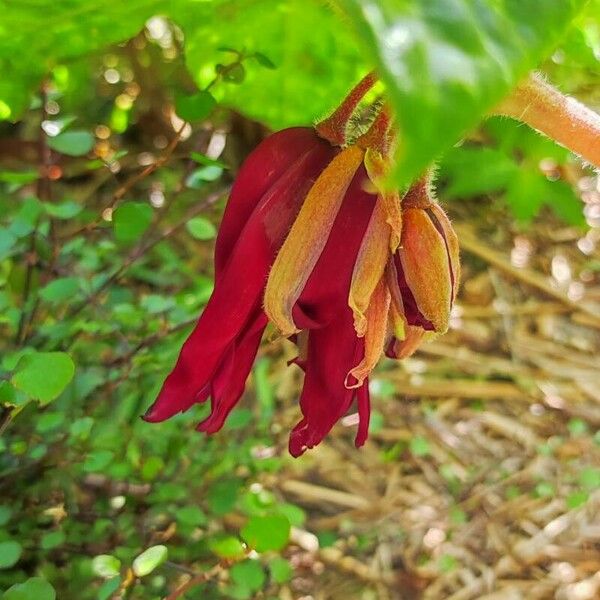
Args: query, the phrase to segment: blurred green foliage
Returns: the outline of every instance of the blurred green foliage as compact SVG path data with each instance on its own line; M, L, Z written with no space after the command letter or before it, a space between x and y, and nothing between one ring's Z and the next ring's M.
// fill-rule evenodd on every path
M502 20L491 22L486 15L453 12L467 3L440 3L437 11L416 10L419 3L382 3L386 20L368 19L362 2L341 2L332 9L323 3L302 1L208 2L137 0L125 3L33 0L0 1L0 119L0 134L9 151L0 148L0 402L2 410L0 454L0 586L4 600L107 599L126 587L130 598L162 598L173 590L181 570L204 571L220 561L232 561L227 588L200 581L185 598L251 598L259 589L272 596L293 576L285 551L292 527L302 527L306 514L254 483L259 476L279 470L287 459L284 450L273 446L276 397L269 355L258 359L249 388L258 401L234 410L221 434L210 439L192 432L199 415L182 415L157 427L138 419L153 398L212 289L212 244L232 173L262 132L247 141L248 121L239 124L237 112L272 127L310 122L330 111L356 79L374 64L379 65L406 130L405 177L432 160L483 114L556 41L579 2L555 3L552 11L536 10L539 2L503 2ZM457 201L470 197L507 204L518 221L529 222L547 204L568 224L583 224L581 204L574 188L556 172L574 161L568 152L507 120L492 119L474 136L448 151L439 166L445 197ZM598 65L600 32L587 10L545 67L568 90L581 91ZM385 52L385 39L406 21L419 38L408 54ZM416 436L406 447L393 447L383 460L394 460L404 450L423 458L431 452L426 439ZM598 471L581 473L581 488L568 500L575 507L598 482ZM178 148L170 147L181 118L192 124ZM229 129L224 155L207 151ZM335 533L322 530L317 537L324 548L335 541ZM518 32L528 37L527 48L510 42ZM441 569L453 569L452 557L440 557ZM553 493L542 481L535 493ZM357 44L352 30L357 28L365 46ZM539 164L551 160L551 177ZM382 427L381 416L375 413L372 427ZM456 62L445 62L449 48ZM448 472L449 488L457 482Z

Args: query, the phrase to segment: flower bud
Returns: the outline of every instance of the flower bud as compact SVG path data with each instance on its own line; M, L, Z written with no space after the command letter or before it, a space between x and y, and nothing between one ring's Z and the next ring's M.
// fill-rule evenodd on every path
M413 353L423 340L432 336L425 333L443 334L448 328L451 309L457 294L459 275L459 249L457 237L446 214L433 198L427 180L422 180L408 191L402 202L402 230L401 243L389 266L392 276L388 277L393 307L390 316L392 322L393 338L386 351L391 356L402 358ZM398 319L404 320L404 327L397 326Z

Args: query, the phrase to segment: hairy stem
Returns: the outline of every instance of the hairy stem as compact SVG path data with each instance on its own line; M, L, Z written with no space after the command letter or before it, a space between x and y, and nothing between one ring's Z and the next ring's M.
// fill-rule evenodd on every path
M573 98L565 95L549 84L539 75L534 73L509 96L496 107L492 114L508 116L528 124L533 128L553 139L599 169L600 167L600 115Z
M339 107L328 117L316 125L315 127L319 135L334 145L344 145L346 142L345 130L348 123L361 100L376 83L377 77L374 72L370 72L352 89Z

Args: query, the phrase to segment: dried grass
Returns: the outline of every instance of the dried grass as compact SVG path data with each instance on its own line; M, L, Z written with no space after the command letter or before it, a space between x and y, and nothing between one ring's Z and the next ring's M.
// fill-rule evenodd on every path
M305 531L295 530L292 553L297 575L282 597L299 598L362 598L446 600L590 600L600 597L600 492L596 469L600 469L600 438L594 436L600 420L600 288L586 283L586 300L574 300L566 282L561 286L549 276L552 257L561 252L569 260L575 281L588 259L578 251L572 234L559 236L551 229L537 233L531 244L538 249L526 268L517 268L509 261L513 237L494 233L484 223L479 230L459 224L467 273L452 331L401 364L386 362L377 374L374 390L383 382L393 385L393 396L384 399L375 394L374 409L382 414L384 426L375 428L367 445L358 452L351 445L355 419L349 416L322 445L299 461L291 461L281 476L264 482L281 496L305 508L309 515ZM311 531L333 530L339 537L334 547L318 549ZM281 397L294 396L298 382L292 376L280 390ZM296 409L289 408L290 424L297 418ZM421 448L410 445L417 437Z

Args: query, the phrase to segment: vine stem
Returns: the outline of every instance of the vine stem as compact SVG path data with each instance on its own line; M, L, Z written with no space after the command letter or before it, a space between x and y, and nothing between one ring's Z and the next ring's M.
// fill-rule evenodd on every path
M529 125L578 155L583 159L600 169L600 115L570 96L565 95L544 80L542 76L533 72L512 94L505 99L493 110L492 114L507 116L516 119Z

